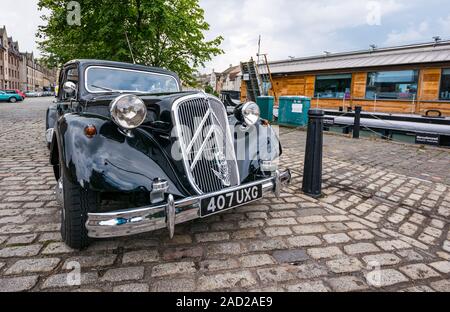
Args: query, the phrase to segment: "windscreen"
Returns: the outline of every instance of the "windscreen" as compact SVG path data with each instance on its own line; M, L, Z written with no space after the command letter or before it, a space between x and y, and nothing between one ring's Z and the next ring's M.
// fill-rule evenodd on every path
M178 92L180 91L178 82L173 76L149 72L123 69L108 67L97 67L93 66L88 68L86 71L86 89L91 93L114 92L125 92L148 93L165 93Z

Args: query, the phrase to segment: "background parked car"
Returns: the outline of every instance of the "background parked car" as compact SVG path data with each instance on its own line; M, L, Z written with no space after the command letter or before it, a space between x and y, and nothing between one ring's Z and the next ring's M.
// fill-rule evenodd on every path
M19 96L23 99L21 100L25 99L26 96L19 90L13 90L10 89L6 90L0 90L1 91L5 92L7 94L14 94L21 95Z
M24 94L28 97L36 97L38 96L37 92L33 91L28 91Z
M6 93L11 94L19 94L24 100L26 97L26 95L21 91L17 89L10 89L6 90L0 90L3 91Z
M8 93L4 91L0 91L0 101L8 101L12 103L18 102L19 101L23 101L23 100L22 96L16 93Z
M54 96L54 92L50 91L44 91L43 94L43 96L47 97Z

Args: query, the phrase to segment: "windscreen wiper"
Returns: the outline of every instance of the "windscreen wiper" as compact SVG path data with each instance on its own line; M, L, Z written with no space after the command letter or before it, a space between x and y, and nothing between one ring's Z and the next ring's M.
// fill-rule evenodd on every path
M110 88L99 86L92 84L88 85L91 87L92 87L106 91L111 92L116 92L121 93L122 91L110 89Z
M88 85L91 87L92 87L106 91L110 92L119 93L137 93L142 95L143 94L151 94L151 93L143 91L137 91L139 90L134 91L130 90L115 90L110 88L99 86L92 84Z

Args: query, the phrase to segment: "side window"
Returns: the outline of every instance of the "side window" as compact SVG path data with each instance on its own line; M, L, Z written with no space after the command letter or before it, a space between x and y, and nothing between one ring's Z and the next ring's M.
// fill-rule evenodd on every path
M443 69L441 78L441 82L440 95L439 99L447 101L450 100L450 69Z
M59 99L62 101L66 101L70 99L71 97L64 90L64 84L69 81L75 83L78 87L79 81L78 68L76 67L70 67L63 70L65 71L61 74L61 83L59 89Z

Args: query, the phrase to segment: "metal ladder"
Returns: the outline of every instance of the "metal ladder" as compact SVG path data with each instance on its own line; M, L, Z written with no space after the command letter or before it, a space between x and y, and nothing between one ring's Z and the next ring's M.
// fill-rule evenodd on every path
M257 97L262 96L262 83L259 76L255 61L251 58L250 62L245 62L241 63L241 69L243 76L248 75L248 80L246 80L247 88L247 100L256 102Z

